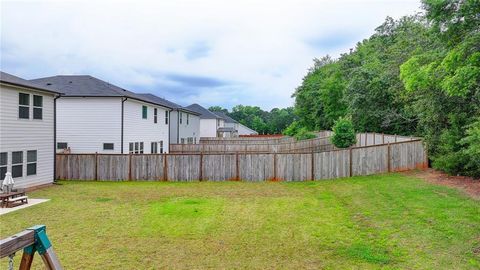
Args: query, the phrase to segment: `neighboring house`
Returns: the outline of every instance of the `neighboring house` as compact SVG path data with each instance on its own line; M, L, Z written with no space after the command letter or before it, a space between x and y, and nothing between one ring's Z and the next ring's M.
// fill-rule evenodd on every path
M225 120L225 128L224 137L237 137L240 135L258 135L258 132L240 123L223 112L213 112L216 114L221 117Z
M55 101L59 93L52 88L39 85L4 72L0 72L0 179L3 180L6 172L11 172L15 183L14 187L26 188L36 186L49 184L54 181L55 155L54 149Z
M151 101L142 96L88 75L67 75L49 77L31 80L32 82L57 89L64 94L57 101L57 140L56 144L57 152L84 153L131 153L135 154L148 153L164 153L169 151L169 127L170 117L169 112L173 109L166 105Z
M195 112L181 106L177 104L159 97L152 94L138 94L150 100L159 104L163 104L174 109L170 113L170 144L195 144L199 143L200 135L200 113Z
M239 123L235 120L223 112L213 112L217 115L223 119L224 119L224 127L218 129L218 136L221 137L238 137L238 127Z
M240 123L238 123L238 129L237 129L239 137L241 135L258 135L258 132Z
M186 107L185 108L192 111L199 113L200 121L200 137L219 137L218 129L224 127L224 122L225 122L223 118L219 116L205 108L197 104L193 104Z

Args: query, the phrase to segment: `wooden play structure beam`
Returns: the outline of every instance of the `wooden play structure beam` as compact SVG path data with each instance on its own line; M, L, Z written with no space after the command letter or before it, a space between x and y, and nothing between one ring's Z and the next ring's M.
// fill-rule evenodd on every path
M30 269L33 261L34 255L37 251L41 257L45 265L47 270L58 270L63 269L54 251L51 243L46 233L46 229L45 225L37 225L7 238L0 240L0 258L9 257L11 265L13 260L12 254L14 254L23 248L23 253L19 269L22 270L26 270Z

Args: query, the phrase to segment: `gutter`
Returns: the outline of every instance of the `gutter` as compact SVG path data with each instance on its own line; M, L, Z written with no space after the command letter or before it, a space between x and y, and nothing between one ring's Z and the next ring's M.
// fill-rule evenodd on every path
M54 144L53 149L54 158L53 167L53 178L54 183L57 182L56 169L56 157L57 153L56 151L57 143L56 124L57 120L56 105L56 100L61 97L60 95L56 95L54 98L54 109L53 116L54 120L53 127L53 134L54 138L53 140Z
M125 97L126 98L122 98L121 109L121 154L125 153L124 152L124 103L129 99Z

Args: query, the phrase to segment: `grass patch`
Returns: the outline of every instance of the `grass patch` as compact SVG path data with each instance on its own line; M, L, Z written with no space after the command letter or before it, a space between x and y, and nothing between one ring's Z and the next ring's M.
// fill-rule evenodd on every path
M65 269L203 269L207 268L236 269L353 269L478 269L480 262L480 203L464 196L454 189L430 184L418 179L397 174L311 182L285 183L202 182L198 183L132 182L92 182L70 181L50 188L28 193L31 198L50 198L49 202L0 216L0 234L2 238L21 231L35 224L46 224L48 234ZM34 262L34 269L44 269L38 256ZM0 265L7 265L7 260L1 259ZM16 254L17 267L21 255Z

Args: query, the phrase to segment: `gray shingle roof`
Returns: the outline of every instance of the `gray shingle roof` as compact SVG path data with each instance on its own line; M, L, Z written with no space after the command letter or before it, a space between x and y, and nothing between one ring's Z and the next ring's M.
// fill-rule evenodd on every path
M19 86L35 89L41 91L43 91L56 94L60 94L58 90L54 89L53 87L43 86L39 84L21 78L10 74L5 72L0 71L0 80L1 82Z
M219 116L210 111L203 107L198 104L195 103L185 107L186 108L190 110L194 111L200 114L200 118L203 119L221 119L223 118Z
M173 108L165 103L157 103L143 96L96 78L89 75L60 75L56 76L35 79L30 81L44 86L53 87L60 90L64 93L64 96L79 97L125 97L158 105L169 108Z
M230 117L226 114L224 112L220 112L214 111L216 112L212 112L224 119L226 123L239 123L236 120Z
M165 104L163 105L177 110L179 110L184 111L192 114L199 115L201 115L199 113L188 109L180 105L165 99L159 97L153 94L147 93L141 93L137 95L139 95L143 97L159 104Z

